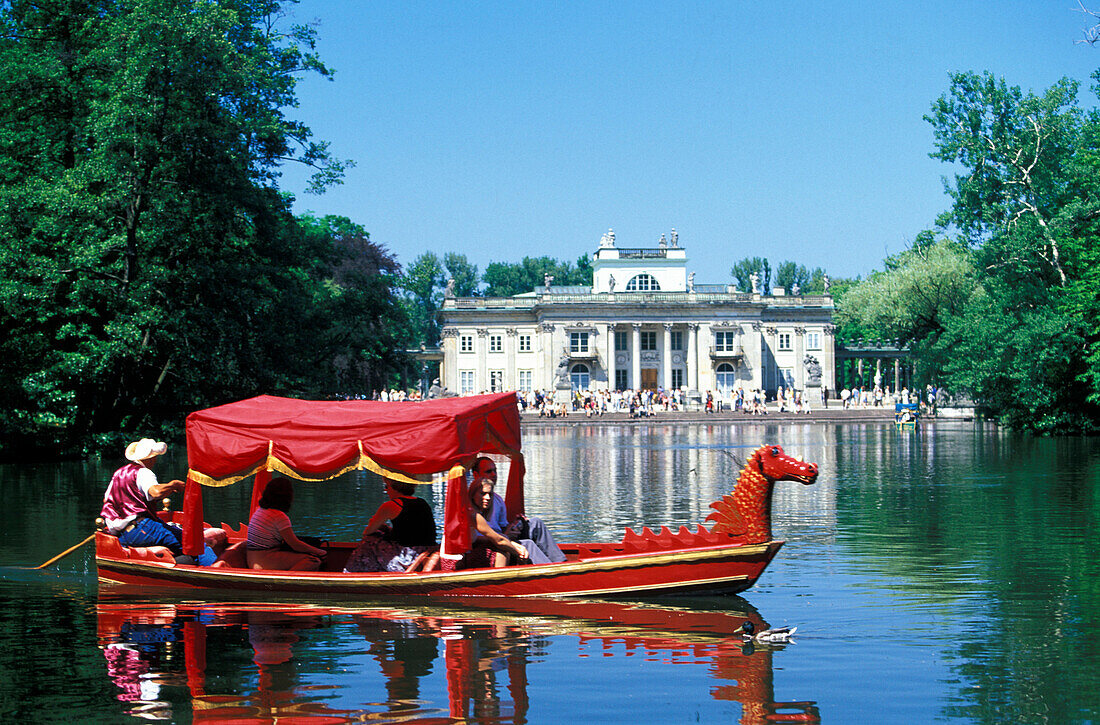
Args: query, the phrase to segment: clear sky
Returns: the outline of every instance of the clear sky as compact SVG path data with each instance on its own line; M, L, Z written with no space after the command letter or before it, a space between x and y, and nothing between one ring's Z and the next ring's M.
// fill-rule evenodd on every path
M1076 42L1092 23L1074 0L813 2L479 1L304 0L289 10L297 22L317 22L319 55L336 73L333 82L310 76L299 86L300 108L290 111L341 157L357 161L344 183L317 197L303 193L305 173L288 167L281 186L297 196L296 211L348 216L407 265L424 251L464 253L482 272L487 263L544 255L571 261L595 251L602 233L613 227L619 247L651 246L675 227L699 283L726 283L732 263L749 255L822 267L833 277L850 277L881 268L884 257L902 250L948 206L941 179L952 168L928 157L934 139L924 116L933 100L947 91L950 71L988 71L1038 93L1065 75L1081 82L1081 105L1096 106L1089 75L1100 66L1100 49Z

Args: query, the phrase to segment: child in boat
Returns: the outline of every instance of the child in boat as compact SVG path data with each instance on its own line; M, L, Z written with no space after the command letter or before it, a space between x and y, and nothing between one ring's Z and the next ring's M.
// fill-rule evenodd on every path
M433 552L422 568L426 571L434 569L439 555L433 551L436 546L436 526L430 505L425 500L414 496L414 485L406 482L384 478L385 492L389 500L381 504L364 529L362 541L349 557L344 572L407 571L426 552Z
M266 485L257 508L249 520L246 548L247 563L250 569L305 571L317 571L326 554L325 550L301 541L294 532L287 513L293 501L293 486L287 478L275 477Z

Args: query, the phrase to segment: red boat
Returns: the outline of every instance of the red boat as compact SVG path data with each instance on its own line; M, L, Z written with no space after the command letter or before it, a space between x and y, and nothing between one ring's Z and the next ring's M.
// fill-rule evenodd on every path
M712 504L711 527L632 531L629 527L619 542L561 544L568 560L564 563L445 571L343 573L344 563L357 542L331 543L321 572L244 569L243 557L223 557L233 565L221 568L177 564L166 548L123 547L114 536L101 532L96 535L96 561L100 582L146 591L150 587L218 592L241 591L318 594L374 598L382 596L487 596L536 597L642 595L666 593L737 593L752 586L784 542L772 539L770 517L772 485L781 479L813 484L818 467L789 457L777 446L763 446L749 456L733 492ZM163 514L183 527L184 553L198 555L203 547L202 487L230 485L253 479L252 509L273 471L302 481L325 481L356 469L414 483L429 483L433 476L448 471L442 553L461 553L468 547L469 525L465 472L479 454L506 456L511 460L505 498L509 518L524 512L523 482L525 471L516 398L513 392L417 402L308 401L262 396L193 413L187 419L188 476L182 511ZM233 551L242 549L248 527L224 525Z

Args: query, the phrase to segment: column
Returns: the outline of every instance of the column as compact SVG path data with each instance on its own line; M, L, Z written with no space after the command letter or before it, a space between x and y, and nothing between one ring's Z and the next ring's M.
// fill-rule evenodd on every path
M481 393L489 390L487 354L488 348L488 331L485 327L476 329L477 337L477 370L475 376L475 393Z
M664 323L663 328L664 332L663 341L662 379L661 384L667 392L670 390L671 380L671 360L672 356L671 339L671 334L673 326L671 323Z
M699 323L688 323L688 338L686 354L687 370L687 384L689 391L693 391L697 392L699 390L698 369L698 335Z
M900 383L900 358L894 358L894 391L895 395L899 392L901 388Z
M640 338L641 327L641 323L632 323L632 330L631 350L632 354L630 387L635 391L639 389L640 383L640 372L641 368L640 364L641 356Z
M541 323L537 329L537 368L535 372L535 387L540 390L552 390L555 382L554 377L557 365L553 335L555 327L553 323Z
M615 390L616 366L615 329L615 325L609 324L606 327L605 354L605 365L608 377L608 390L611 391Z
M440 385L452 392L458 392L458 367L457 363L458 353L458 330L452 327L448 327L441 330L441 345L443 353L443 361L440 366L439 377Z
M510 327L506 329L505 344L505 349L506 365L505 372L504 389L509 391L518 389L517 371L516 364L516 352L517 332L516 328Z
M794 349L794 368L795 388L799 390L805 391L806 387L805 365L803 361L805 356L804 349L804 343L806 330L802 325L794 328L793 351Z

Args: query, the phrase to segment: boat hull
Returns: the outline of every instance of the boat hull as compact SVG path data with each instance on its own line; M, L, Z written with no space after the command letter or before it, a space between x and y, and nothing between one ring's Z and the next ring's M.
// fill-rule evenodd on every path
M578 558L563 563L443 572L390 573L292 572L178 565L170 560L133 558L109 535L97 540L96 564L101 583L143 588L149 587L218 592L261 592L327 595L364 598L422 596L569 597L669 594L736 594L752 586L781 547L781 541L739 545L722 545Z

